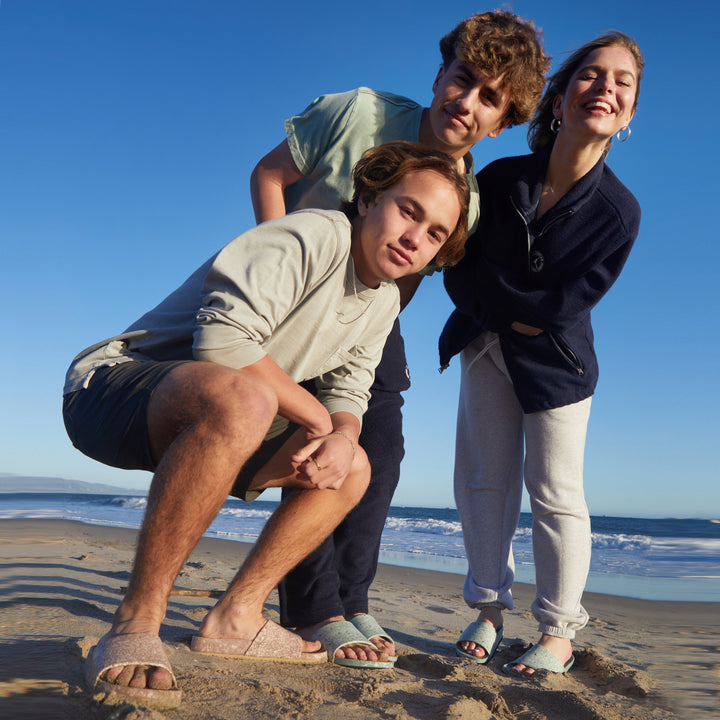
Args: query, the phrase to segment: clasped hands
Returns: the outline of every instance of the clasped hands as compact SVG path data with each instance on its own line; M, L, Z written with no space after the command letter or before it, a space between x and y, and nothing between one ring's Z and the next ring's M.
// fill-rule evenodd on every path
M292 462L297 464L298 478L308 480L319 489L338 489L342 484L350 471L355 452L354 443L347 434L337 431L322 436L308 437L307 443L291 457Z

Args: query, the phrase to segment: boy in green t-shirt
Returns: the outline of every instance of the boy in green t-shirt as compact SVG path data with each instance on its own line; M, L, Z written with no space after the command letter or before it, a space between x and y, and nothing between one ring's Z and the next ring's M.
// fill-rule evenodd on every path
M251 192L258 223L301 208L315 207L334 208L352 193L351 168L365 149L393 140L409 140L449 153L466 178L471 190L470 229L476 224L479 212L471 149L483 137L498 137L506 127L528 122L542 91L548 63L533 25L504 10L477 14L463 21L439 42L443 61L433 83L433 100L426 108L406 98L365 88L316 99L304 112L285 121L286 139L259 161L251 177ZM307 638L321 639L336 663L358 666L386 666L396 651L390 638L368 614L368 591L376 570L382 530L399 475L403 453L401 392L410 386L400 328L396 322L378 366L360 441L370 459L374 477L364 498L327 541L289 574L280 587L281 621ZM399 282L403 307L411 299L422 277L416 274Z

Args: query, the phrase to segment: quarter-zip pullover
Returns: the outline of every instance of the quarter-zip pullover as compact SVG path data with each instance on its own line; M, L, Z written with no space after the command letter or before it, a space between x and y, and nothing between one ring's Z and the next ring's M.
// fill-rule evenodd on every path
M502 159L490 164L477 175L482 213L477 230L467 241L465 258L456 266L445 271L445 286L457 309L449 317L440 338L440 358L442 367L485 329L498 333L505 362L523 410L528 413L575 403L593 394L598 380L598 364L594 349L591 310L618 278L639 230L640 208L635 198L602 160L585 175L542 218L535 218L548 163L550 150L535 154ZM532 338L511 329L513 321L543 329L541 334Z

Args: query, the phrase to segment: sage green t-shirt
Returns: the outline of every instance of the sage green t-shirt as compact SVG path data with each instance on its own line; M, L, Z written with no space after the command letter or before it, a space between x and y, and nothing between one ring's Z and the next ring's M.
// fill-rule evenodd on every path
M323 95L310 104L303 112L284 121L287 139L295 163L305 177L287 188L285 193L286 211L308 208L338 209L343 201L353 199L352 169L365 150L392 141L418 142L423 106L404 97L363 87L345 93ZM476 226L479 214L479 196L473 168L472 157L469 153L466 157L466 178L471 191L469 226L471 231Z

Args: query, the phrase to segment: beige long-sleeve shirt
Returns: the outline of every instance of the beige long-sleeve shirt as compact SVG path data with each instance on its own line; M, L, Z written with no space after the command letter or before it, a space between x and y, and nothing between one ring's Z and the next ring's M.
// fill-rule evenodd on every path
M131 361L172 360L207 360L240 369L268 355L296 382L317 378L318 398L329 412L348 411L360 419L366 408L375 368L380 359L384 343L399 309L399 295L394 282L384 282L376 289L367 288L357 277L350 252L351 226L345 215L338 211L302 210L257 226L239 236L194 272L178 289L119 335L84 350L73 361L66 376L65 393L86 387L96 367Z

